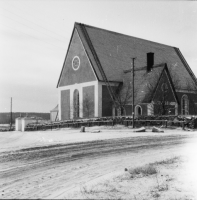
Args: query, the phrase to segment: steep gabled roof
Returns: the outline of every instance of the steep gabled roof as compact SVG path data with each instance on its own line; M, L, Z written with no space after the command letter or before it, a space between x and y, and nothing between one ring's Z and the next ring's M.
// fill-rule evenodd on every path
M174 47L130 36L98 28L91 26L78 23L75 23L75 27L77 30L88 55L92 63L99 81L104 81L101 70L98 65L99 62L109 82L110 81L115 82L123 82L123 71L131 68L131 58L136 57L135 65L136 69L146 67L147 63L146 59L147 53L152 52L154 53L154 61L156 66L162 63L167 63L171 77L174 82L173 77L176 76L176 80L179 79L179 89L187 89L188 83L193 86L197 84L196 78L189 66L186 62L181 53L179 49ZM82 25L84 27L88 35L89 39L85 37L82 29ZM197 89L194 86L193 90ZM93 46L93 51L91 47L91 46ZM139 77L140 81L142 79ZM96 56L93 55L96 54Z
M148 73L147 72L146 68L142 67L135 71L135 86L134 84L135 90L135 104L144 103L151 103L151 102L153 99L159 83L162 76L164 72L166 72L169 83L176 102L178 102L178 99L176 95L175 89L173 85L172 80L167 67L166 63L161 63L163 64L153 66L152 70ZM132 101L132 99L130 99L130 104Z
M162 94L160 93L161 91L159 91L159 94L157 93L158 91L159 90L161 90L161 87L159 88L159 84L161 86L161 84L165 83L168 84L169 82L170 90L171 91L168 91L169 98L167 98L172 100L170 101L176 101L174 102L179 103L178 97L177 97L173 83L169 72L168 69L167 65L165 63L165 65L164 69L163 69L158 81L157 82L156 87L154 89L153 93L151 95L151 101L155 101L155 97L157 97L157 99L161 99L162 98L158 96L158 95ZM162 77L163 75L163 79L161 82ZM163 73L165 72L166 74ZM171 94L169 93L172 92Z
M58 110L58 105L50 111L51 112L57 112Z
M135 78L134 76L135 82L135 104L142 103L150 103L152 99L153 95L159 80L165 67L165 66L164 62L163 64L153 66L153 69L148 74L146 68L144 68L144 67L140 69L135 71Z

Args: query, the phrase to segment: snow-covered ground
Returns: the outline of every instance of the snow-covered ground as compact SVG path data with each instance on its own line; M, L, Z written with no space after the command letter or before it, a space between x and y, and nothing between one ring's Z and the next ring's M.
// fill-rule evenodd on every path
M7 151L13 151L18 149L34 147L41 146L59 144L65 144L79 142L110 139L115 138L122 138L129 137L146 136L150 135L152 136L177 134L178 135L183 135L187 133L179 128L173 131L169 129L165 130L164 133L153 133L150 128L145 132L135 132L136 129L128 128L123 127L125 126L117 125L119 126L111 127L100 126L96 127L86 127L86 132L80 132L80 129L68 128L59 129L43 131L21 132L20 131L6 132L0 132L0 152ZM98 133L94 132L96 130L101 130Z
M184 131L180 129L172 130L168 129L164 129L164 133L153 133L150 129L145 132L135 132L130 128L125 128L124 126L108 127L94 127L86 128L86 132L80 132L80 129L75 129L67 128L59 130L27 132L0 132L0 157L1 161L0 168L0 198L7 198L11 199L16 198L31 198L29 199L44 198L54 199L71 198L87 198L83 193L81 197L81 189L88 185L90 187L98 182L105 183L105 180L113 180L112 178L123 174L125 167L129 168L138 166L153 162L164 160L176 156L186 156L187 162L184 164L182 172L177 167L175 177L176 181L173 186L183 194L178 200L185 199L188 192L194 194L197 175L196 170L197 165L196 161L197 145L197 131ZM135 188L138 188L138 192L142 192L139 186L145 183L140 179L142 181L136 182ZM123 186L128 189L130 182L125 181ZM133 198L132 190L128 199ZM173 174L173 166L169 173ZM100 132L94 131L99 129ZM171 196L166 196L166 199Z

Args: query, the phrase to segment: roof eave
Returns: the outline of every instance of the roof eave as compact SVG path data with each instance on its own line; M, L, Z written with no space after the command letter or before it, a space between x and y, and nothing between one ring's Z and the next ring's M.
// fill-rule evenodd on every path
M73 36L75 28L75 24L74 26L71 37L69 43L66 54L63 65L61 71L58 81L56 88L60 87L59 86L60 81L63 71L65 64L68 53L71 43Z

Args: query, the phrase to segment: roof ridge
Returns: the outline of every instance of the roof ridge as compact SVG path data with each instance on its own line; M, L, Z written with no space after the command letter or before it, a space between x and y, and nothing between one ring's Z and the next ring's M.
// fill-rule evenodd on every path
M77 22L75 22L75 24L80 25L82 24L83 25L87 27L96 29L108 32L113 34L122 35L120 36L130 37L135 39L142 40L153 43L169 47L174 48L178 48L176 47L164 44L157 42L152 41L147 39L140 38L129 35L128 35L121 33L113 31L112 31L105 29L89 25Z

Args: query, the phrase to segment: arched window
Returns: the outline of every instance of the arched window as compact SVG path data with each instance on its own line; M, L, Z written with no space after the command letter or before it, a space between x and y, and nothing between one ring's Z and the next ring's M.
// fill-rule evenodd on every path
M75 118L79 118L79 111L80 107L79 102L79 91L76 89L75 88L73 95L73 117Z
M189 100L187 95L183 95L181 101L181 111L182 115L188 115L189 113Z
M135 108L135 115L138 116L142 115L142 110L141 106L137 105Z

